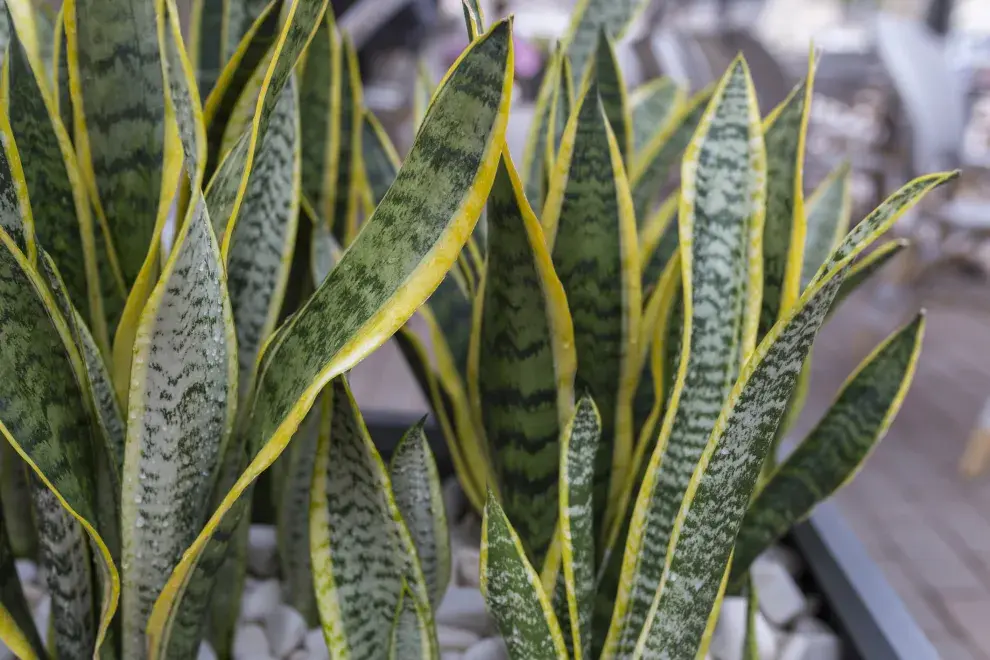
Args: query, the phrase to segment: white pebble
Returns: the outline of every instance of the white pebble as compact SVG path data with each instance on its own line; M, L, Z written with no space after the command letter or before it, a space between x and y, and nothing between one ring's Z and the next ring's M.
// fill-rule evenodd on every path
M306 649L297 649L290 654L287 658L287 660L309 660L311 656Z
M796 632L788 637L779 656L779 660L838 660L842 657L841 650L841 644L838 637L832 633L810 632L812 633Z
M751 574L758 598L761 611L769 621L779 627L784 627L801 615L807 607L803 593L781 562L758 560L752 565Z
M808 616L797 620L793 626L794 632L831 634L834 634L831 628L825 623L819 619Z
M279 583L275 580L268 580L259 584L252 591L243 593L241 603L240 618L244 621L257 623L263 621L268 614L280 604L281 598L281 591Z
M455 628L470 630L482 636L492 635L495 631L493 622L488 614L484 600L479 590L475 588L451 587L447 591L436 612L436 623Z
M481 639L477 633L467 630L452 627L440 624L436 627L438 643L442 651L464 651L476 643Z
M279 605L268 614L265 620L265 624L269 645L274 655L281 658L286 656L292 651L303 644L307 631L306 622L300 613L293 608L286 605Z
M308 652L311 660L329 660L329 651L321 628L313 628L308 631L305 637L305 647Z
M38 568L36 563L30 560L22 559L17 559L15 562L15 568L22 586L29 583L37 583L38 575Z
M719 660L741 660L743 651L747 628L747 599L740 597L726 597L723 602L718 622L712 637L710 650L713 657ZM776 634L761 612L757 612L755 617L757 642L760 658L775 658L777 649Z
M267 660L272 657L269 652L268 643L263 629L255 624L248 624L237 629L235 634L232 655L235 660Z
M463 660L509 660L509 655L505 643L501 637L493 637L482 640L470 648L464 655Z
M217 660L217 656L211 645L206 641L201 641L197 655L197 660Z
M265 578L275 575L277 568L277 544L275 527L268 525L251 525L249 532L249 539L247 555L248 568L252 575Z
M804 569L804 563L801 557L791 548L778 544L769 547L758 557L756 561L766 560L775 562L781 564L793 578L798 578Z
M440 660L463 660L464 656L461 652L449 651L441 651Z
M459 586L480 588L480 550L477 548L473 548L462 546L455 551L455 583Z

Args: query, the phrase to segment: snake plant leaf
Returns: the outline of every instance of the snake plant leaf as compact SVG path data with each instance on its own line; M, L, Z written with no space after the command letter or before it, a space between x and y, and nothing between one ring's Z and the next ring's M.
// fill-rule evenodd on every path
M280 13L284 4L283 0L273 0L257 18L227 62L204 104L204 120L207 130L207 158L204 180L211 178L224 155L221 150L222 140L232 113L245 88L261 64L269 58L280 34Z
M105 510L97 506L95 433L80 378L85 369L70 332L40 277L6 233L0 232L0 311L5 319L0 353L6 376L0 379L0 431L67 513L80 524L93 545L99 576L101 600L95 646L101 645L117 606L119 579L105 538L116 539L116 509Z
M230 0L194 0L191 11L189 32L190 38L190 56L196 66L198 87L207 96L214 87L226 61L225 47L226 43L224 36L226 15L225 7Z
M561 433L559 510L562 546L562 565L567 594L571 638L573 646L571 657L577 660L591 657L591 626L595 589L595 539L593 527L593 493L595 460L601 429L601 421L591 397L583 396L576 404L573 418Z
M0 228L13 239L18 249L27 256L30 261L35 262L37 253L34 224L28 189L25 178L19 153L5 107L0 114L0 176Z
M561 431L573 416L575 359L573 327L563 287L553 268L540 225L526 199L521 182L505 150L488 201L489 237L486 271L480 296L476 299L468 381L474 410L484 433L506 512L515 525L534 566L541 566L553 537L557 511L558 475Z
M28 479L29 475L29 468L9 444L5 440L0 445L0 515L2 515L12 551L17 558L36 558L38 549L36 527L31 512L31 496Z
M628 162L632 152L632 125L626 86L617 58L614 43L604 27L600 30L594 57L596 69L599 96L606 116L615 135L624 162Z
M227 283L237 336L239 387L242 399L249 393L258 354L262 344L275 328L285 293L299 219L301 169L300 144L299 101L294 77L290 76L274 109L270 124L256 156L238 221L231 239L227 268Z
M848 230L852 208L850 163L846 162L841 164L826 177L806 202L807 223L801 281L802 290L811 281L818 269Z
M571 82L570 63L566 56L561 53L557 68L557 74L559 81L555 88L550 111L548 134L546 142L547 151L545 167L548 187L549 180L552 175L553 165L575 101L575 93Z
M389 465L389 474L396 503L411 536L424 576L431 606L436 608L444 594L450 578L451 559L449 534L437 467L423 428L425 417L407 431L395 449Z
M671 195L645 222L641 223L638 238L642 268L642 285L644 294L648 294L666 267L670 260L677 252L679 248L676 217L679 205L678 195Z
M464 14L465 22L468 34L470 40L474 40L480 35L484 33L484 14L483 9L478 0L462 0L462 7Z
M363 111L362 87L357 52L349 38L345 35L342 39L343 60L338 77L340 81L339 105L330 109L335 115L334 121L339 122L338 135L339 148L336 165L336 180L333 186L324 191L321 208L323 215L329 222L333 234L344 247L348 246L357 233L360 181L359 176L363 127L362 123Z
M760 329L761 338L772 327L778 318L792 306L800 294L806 229L803 178L805 144L811 106L814 72L814 58L809 63L808 75L770 115L764 122L764 134L767 158L767 187L765 220L763 240L763 290Z
M732 567L733 579L741 579L757 555L812 511L814 507L848 482L882 439L901 406L912 381L924 333L924 314L919 314L913 321L893 334L866 359L846 382L836 400L819 423L759 490L744 517L736 542Z
M417 131L422 122L425 117L430 101L436 88L436 84L429 71L427 64L421 58L417 63L416 74L414 82L413 97L413 130Z
M166 627L177 614L194 569L208 544L222 547L242 515L247 501L238 499L283 450L323 386L381 345L407 320L439 282L470 233L489 191L504 134L511 89L511 46L509 22L503 20L468 48L444 81L393 186L326 280L265 349L252 409L246 414L244 444L247 467L228 489L224 487L222 501L171 575L149 621L148 636L152 650L160 644ZM475 127L471 132L454 129L464 125ZM443 158L436 157L439 146L443 144Z
M74 149L49 99L39 62L30 62L26 48L15 38L8 52L10 97L16 101L8 106L10 127L22 155L23 174L31 204L37 241L52 257L66 279L67 291L72 303L95 329L102 345L108 347L109 337L103 312L99 285L90 208L76 163Z
M164 54L163 62L168 92L168 100L175 116L179 139L183 150L183 161L187 176L191 177L194 188L198 190L201 186L207 155L206 132L199 89L196 82L196 76L184 43L179 18L179 13L173 0L166 0L163 7L165 24Z
M64 5L64 20L68 44L67 55L75 124L74 139L81 169L98 215L109 230L110 248L117 257L125 285L129 287L137 277L152 241L160 204L164 157L165 95L154 3L138 0L68 0Z
M679 365L660 435L648 462L645 480L637 496L624 559L615 613L605 646L606 658L631 654L662 576L664 553L672 533L679 504L718 417L719 409L755 343L760 285L760 237L762 233L765 162L759 113L747 65L740 57L728 69L717 88L684 157L680 198L679 229L682 276L683 335Z
M649 142L676 114L686 101L686 91L669 77L659 77L635 89L629 96L632 120L632 138L633 154L638 154Z
M554 98L559 98L559 88L561 81L562 52L558 47L550 57L534 104L532 120L527 138L521 163L526 195L531 204L539 208L543 207L547 184L544 178L552 163L547 161L549 157L548 148L550 131L553 127L552 119L555 108ZM565 122L569 114L563 118Z
M365 110L363 116L362 128L363 134L361 143L362 147L362 160L364 167L366 183L371 197L372 208L382 200L393 182L401 164L400 159L391 141L380 123L371 111Z
M564 37L565 51L571 62L573 79L573 84L577 87L582 79L586 68L593 59L596 47L596 41L600 30L604 30L616 40L621 39L628 28L648 4L648 0L579 0L572 13L571 22Z
M853 265L836 295L831 312L838 308L839 304L855 291L875 273L888 263L904 249L908 247L908 239L898 239L883 244L861 259Z
M11 531L5 516L0 516L0 640L18 657L34 660L47 657L43 644L34 623L15 568L15 555L12 549Z
M634 366L642 307L640 266L632 202L619 147L598 97L598 86L594 70L586 86L586 93L572 115L564 135L544 211L543 226L555 269L564 287L573 322L578 367L574 385L594 398L602 418L602 439L599 446L595 502L597 527L604 513L611 475L624 473L632 454L631 401L635 391Z
M527 559L522 543L499 504L493 492L489 490L483 516L481 550L481 590L485 597L487 605L507 645L510 658L540 660L566 660L568 656L560 626L553 612L550 600L543 588L539 576Z
M124 587L122 595L123 656L143 658L146 647L144 632L149 613L180 553L190 544L204 516L218 466L233 425L237 393L237 366L232 312L225 285L219 251L201 194L197 193L195 202L142 316L135 343L129 400L122 505Z
M226 38L226 52L233 52L238 46L243 38L250 30L254 23L270 4L270 0L229 0L226 4L226 30L224 34Z
M414 546L392 493L386 469L370 437L344 378L340 376L331 382L325 396L332 397L331 429L320 442L316 453L310 509L310 543L317 598L325 639L333 657L387 657L391 643L392 624L407 584L413 600L429 609L429 598Z
M426 660L432 657L428 619L421 606L417 604L411 590L405 584L402 590L392 626L388 660L414 660L418 658Z
M694 135L712 96L713 88L709 87L696 94L672 116L644 147L638 150L629 169L630 185L632 189L636 217L639 223L648 217L653 204L661 192L674 164L678 162L682 154Z
M230 258L230 247L246 196L255 163L269 129L279 99L295 64L311 37L316 31L328 0L293 0L286 8L285 21L266 68L250 126L226 155L208 185L206 195L210 218L218 235L222 234L221 251L227 263ZM250 93L249 85L245 85L244 94Z
M71 141L74 129L72 100L69 82L67 51L67 40L64 25L64 9L60 8L58 12L54 38L53 67L53 83L52 87L54 91L52 99L64 127Z

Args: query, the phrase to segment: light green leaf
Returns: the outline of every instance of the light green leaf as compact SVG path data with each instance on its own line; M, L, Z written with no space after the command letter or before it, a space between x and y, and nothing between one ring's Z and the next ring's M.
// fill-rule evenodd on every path
M801 282L802 290L811 281L818 269L848 230L852 208L850 163L846 162L838 166L818 187L807 201L805 206L807 214L807 231L805 243Z
M652 80L635 89L630 96L629 103L631 108L633 153L638 155L654 136L666 126L684 104L686 100L685 90L676 84L671 78L661 77Z
M648 217L654 203L659 196L670 175L671 169L679 160L692 138L707 108L713 92L713 88L706 88L694 96L666 121L646 145L636 152L635 159L629 167L629 175L637 221L641 223Z
M331 382L325 396L332 399L329 435L321 439L316 455L310 509L310 544L317 599L325 639L333 657L387 658L391 645L392 625L407 583L414 599L429 609L427 591L414 546L392 494L388 475L361 417L345 380L342 375Z
M586 68L593 57L596 47L596 41L600 30L604 30L618 40L622 38L626 30L640 13L649 3L645 0L580 0L573 10L570 24L563 40L572 68L573 82L576 88L583 77Z
M553 612L550 600L544 591L539 577L527 559L524 548L492 491L489 489L482 524L481 563L481 590L513 660L567 660L568 656L559 624Z
M179 555L192 541L205 516L217 469L230 435L236 409L237 371L233 322L219 252L202 196L198 193L162 275L143 312L135 343L129 400L122 501L123 563L124 584L122 612L124 657L143 657L146 649L145 632L148 615Z
M770 115L764 123L767 163L766 217L763 238L763 292L759 337L765 335L778 319L796 302L801 290L801 272L803 264L806 221L804 207L803 173L806 136L811 106L814 72L814 59L809 62L808 75Z
M554 271L539 222L530 207L507 151L503 155L488 202L490 240L482 291L475 304L468 377L475 417L480 421L506 511L515 524L533 565L541 566L553 537L557 513L558 475L561 431L571 418L574 404L574 377L576 366L573 329L563 286Z
M573 646L571 657L577 660L591 657L592 621L595 591L595 538L593 526L593 493L595 460L601 429L601 422L592 399L584 395L576 404L573 420L562 430L560 456L560 489L559 510L562 546L562 567L567 596L571 638Z
M544 212L543 229L572 315L578 367L574 384L594 398L602 418L602 433L596 470L596 526L604 513L612 474L623 474L632 456L631 403L636 384L635 366L641 311L641 278L635 222L630 194L619 147L598 97L598 85L592 73L584 97L570 119L561 147Z
M435 608L439 605L450 578L450 542L438 471L423 428L425 417L408 430L395 449L389 465L389 474L396 503L411 536L424 577L430 605Z
M165 131L165 94L155 4L144 0L67 0L64 5L69 73L74 115L74 140L83 174L98 216L108 229L110 241L107 249L117 257L125 286L129 287L138 276L152 242L160 205L168 206L169 193L162 195Z
M718 86L683 159L679 230L683 293L683 334L679 363L662 429L647 463L646 478L636 498L616 602L616 609L605 646L606 658L631 654L661 579L665 554L679 505L718 416L720 408L755 343L761 286L759 241L763 231L763 201L765 189L765 157L757 103L747 65L740 57L732 64Z
M239 387L242 400L249 393L259 352L264 342L274 331L285 293L299 219L301 165L300 147L299 101L294 77L290 77L282 91L261 145L254 161L239 219L235 226L228 255L227 282L237 337Z
M428 660L432 656L428 618L420 605L416 603L415 598L407 585L404 585L393 621L388 660Z
M922 313L909 324L892 335L866 359L846 382L836 400L815 428L777 469L757 493L742 522L736 542L732 570L734 579L740 579L758 554L811 512L816 505L848 483L883 437L900 408L913 377L924 333L925 320Z
M47 657L44 646L36 628L15 567L15 556L11 544L11 530L6 516L0 516L0 639L17 657L33 660ZM8 459L6 452L3 459ZM4 439L3 445L8 446Z
M205 567L194 580L193 569L210 558L202 555L209 543L222 555L224 540L236 526L249 500L239 498L280 454L324 386L382 344L413 314L451 265L477 219L490 186L504 134L509 102L511 47L509 24L502 21L469 48L443 84L392 188L324 282L265 349L250 414L246 415L243 438L247 467L224 492L221 503L171 575L149 621L148 636L152 649L157 647L170 620L178 613L183 591L209 573ZM435 157L440 144L444 146L444 159ZM474 127L473 131L453 130L466 124Z
M603 27L599 33L595 56L598 92L605 114L614 133L624 162L629 162L632 152L632 124L625 82L615 51L615 46L607 31Z

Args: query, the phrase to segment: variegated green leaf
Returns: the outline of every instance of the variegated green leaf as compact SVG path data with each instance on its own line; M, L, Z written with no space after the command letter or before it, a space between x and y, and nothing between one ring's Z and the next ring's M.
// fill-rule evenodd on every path
M604 513L611 474L624 472L632 455L631 402L635 389L635 366L641 309L641 279L635 222L629 190L618 144L598 97L598 84L592 72L585 95L571 119L563 139L543 217L543 226L556 270L563 285L573 321L577 362L576 387L588 393L596 401L602 420L602 433L596 470L596 526Z
M0 114L0 228L12 238L17 247L33 262L36 258L35 232L31 206L20 156L7 115L6 106Z
M644 294L648 294L673 256L677 253L679 247L676 216L679 205L679 195L673 195L664 202L653 215L641 224L639 235L640 256L642 267L642 283Z
M801 272L803 264L806 219L804 209L803 175L805 142L811 103L814 71L814 60L809 66L808 75L770 115L764 125L767 160L767 188L765 220L763 239L763 290L759 337L765 335L778 319L796 302L801 290Z
M226 12L225 21L226 25L222 36L226 38L225 50L229 53L234 52L242 39L250 30L255 21L272 2L269 0L228 0L224 3ZM276 7L280 8L276 2Z
M407 585L403 585L399 603L393 620L388 660L427 660L431 657L430 634L428 619L421 607L416 602L412 592Z
M424 577L431 607L437 607L446 590L450 575L450 540L437 467L423 428L425 417L406 432L396 448L389 464L389 474L396 503L411 536Z
M862 285L876 272L888 263L904 249L908 247L908 241L904 239L898 239L883 244L861 259L851 267L837 294L830 313L838 308L839 304Z
M239 219L235 226L228 255L227 282L237 337L238 364L240 397L245 398L249 393L257 358L262 345L275 329L285 292L299 218L301 165L300 144L299 101L294 77L290 77L282 91L273 112L269 126L254 161Z
M192 5L190 25L190 54L196 66L198 87L204 95L208 95L214 87L226 61L224 32L225 8L230 0L195 0Z
M818 269L848 230L852 207L850 168L849 163L843 163L829 174L806 202L807 223L801 282L802 290L811 281Z
M694 96L675 113L651 139L635 154L635 159L629 168L631 185L637 222L641 222L647 218L670 175L671 169L679 160L701 121L712 95L712 88L706 88Z
M283 579L284 600L305 617L309 626L319 626L310 553L309 520L309 502L317 444L328 440L319 438L330 434L330 419L327 403L321 400L311 410L297 431L291 443L279 461L286 461L283 477L274 489L279 498L277 512L277 540L278 552Z
M0 313L5 320L0 335L0 432L28 464L45 488L51 492L56 504L81 525L92 544L99 576L101 598L94 640L98 646L102 642L117 605L119 580L104 538L116 538L117 512L100 508L97 504L95 429L86 404L85 388L79 380L85 369L70 332L43 282L6 233L0 232Z
M365 110L363 117L362 158L366 182L371 197L372 209L379 203L393 182L401 164L399 157L391 141L378 120L371 111Z
M175 116L179 141L183 149L183 161L187 175L192 180L197 190L202 185L203 171L206 165L206 153L207 147L200 92L197 86L195 74L183 40L178 10L173 0L166 0L163 7L165 24L164 54L163 62L168 90L168 100L172 107Z
M559 99L559 88L561 81L561 52L558 48L552 56L547 65L538 93L533 110L533 116L526 142L521 167L521 175L525 184L526 196L531 205L542 208L547 191L547 183L544 177L552 164L547 162L548 154L549 135L553 127L551 123L555 110L555 98ZM569 114L562 119L565 123Z
M566 47L566 52L571 62L574 86L577 87L594 55L599 30L603 30L617 39L621 39L627 29L637 16L649 3L645 0L580 0L572 12L571 22L563 40Z
M143 0L68 0L64 5L70 84L73 102L75 131L74 138L82 170L99 216L106 223L111 243L107 248L117 256L125 286L130 286L140 271L152 241L160 204L164 156L165 97L155 5Z
M359 170L363 129L362 123L363 107L361 80L357 52L347 36L343 40L343 57L339 74L340 86L338 105L330 107L339 123L338 132L339 151L337 155L335 183L324 190L320 209L329 223L333 234L343 246L347 247L357 232L359 197Z
M53 100L64 127L71 140L74 130L73 111L69 80L67 52L68 45L64 27L64 10L60 8L57 18L56 29L54 37L53 70Z
M812 511L815 505L827 498L850 480L883 437L900 408L912 380L924 332L924 315L919 315L910 324L893 334L864 361L843 387L835 402L814 429L760 489L746 512L737 537L732 568L734 579L741 579L756 556Z
M591 657L592 618L595 592L595 538L593 526L593 493L595 460L601 429L601 422L592 399L584 395L576 404L573 420L562 430L560 456L560 489L559 510L562 546L562 566L567 595L572 648L571 657L575 660Z
M388 656L391 643L392 625L407 583L414 601L429 609L427 591L414 546L392 494L388 474L370 437L344 378L340 376L332 381L325 395L333 400L329 435L321 439L316 456L310 508L310 543L317 598L325 639L333 657L383 658Z
M650 141L673 118L685 101L685 91L670 78L661 77L644 84L633 91L629 99L631 109L633 154L638 154Z
M685 155L680 198L679 230L683 293L683 335L679 365L660 436L649 459L644 482L635 501L614 615L605 646L606 658L631 654L661 579L666 548L674 527L677 509L717 419L720 408L755 343L760 285L760 244L765 186L765 158L757 103L746 63L739 57L720 82Z
M209 575L204 549L215 546L219 553L244 511L247 499L239 499L261 472L279 456L324 385L382 344L409 318L450 267L476 221L491 184L504 134L509 102L511 47L509 23L503 21L471 46L444 82L392 187L356 239L318 289L269 344L263 356L251 411L245 416L243 441L247 468L223 491L222 501L170 577L149 621L148 634L151 649L157 648L170 621L178 614L185 589ZM441 144L444 156L436 156Z
M218 249L202 197L198 192L174 249L143 313L135 342L128 411L122 503L123 563L124 586L122 597L123 647L124 657L143 658L146 652L145 627L152 607L179 555L191 542L204 517L218 466L233 425L237 393L237 368L233 320Z
M34 623L15 568L15 555L12 548L11 530L6 515L0 515L0 638L7 647L19 657L33 660L47 657L43 644ZM4 439L3 444L8 445Z
M476 301L468 381L476 415L484 434L508 517L513 520L533 565L541 566L553 537L557 511L558 475L561 431L571 418L574 402L573 384L576 365L573 328L563 287L553 268L539 222L529 206L511 160L504 152L489 199L488 211L490 238L482 293Z
M491 613L508 648L510 658L514 660L566 660L568 656L559 624L552 610L550 599L544 591L539 577L527 559L522 543L491 490L489 490L482 523L481 566L481 589Z
M564 54L558 53L560 60L557 65L556 74L559 80L553 91L552 103L550 107L550 116L548 122L546 145L547 152L545 165L546 179L545 188L549 186L549 181L552 175L553 166L573 107L575 103L574 90L571 80L570 62ZM540 199L540 207L542 211L542 203L546 200Z
M632 125L626 86L615 51L615 46L604 26L599 33L595 56L595 62L599 95L605 114L615 135L624 162L629 162L632 152Z

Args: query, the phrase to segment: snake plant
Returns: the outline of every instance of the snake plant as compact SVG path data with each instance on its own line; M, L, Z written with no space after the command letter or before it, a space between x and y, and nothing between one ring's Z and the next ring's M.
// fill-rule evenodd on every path
M385 471L350 396L345 373L389 338L441 282L473 229L495 176L507 121L512 55L509 21L502 21L472 43L441 83L405 161L373 209L359 195L363 114L354 49L338 34L327 0L196 2L190 44L186 46L173 0L66 0L46 37L40 15L28 0L7 0L2 15L5 38L0 144L0 430L3 436L3 515L0 519L0 639L21 658L190 658L205 637L227 658L245 571L243 557L255 480L295 441L276 471L282 570L291 600L320 614L332 649L344 630L363 636L375 611L385 617L384 642L368 649L415 648L436 656L431 612L447 582L449 558L435 465L420 427L412 428ZM52 600L51 630L36 630L12 564L17 554L38 557ZM317 282L296 262L335 233L348 249ZM395 578L384 591L360 589L368 565Z

